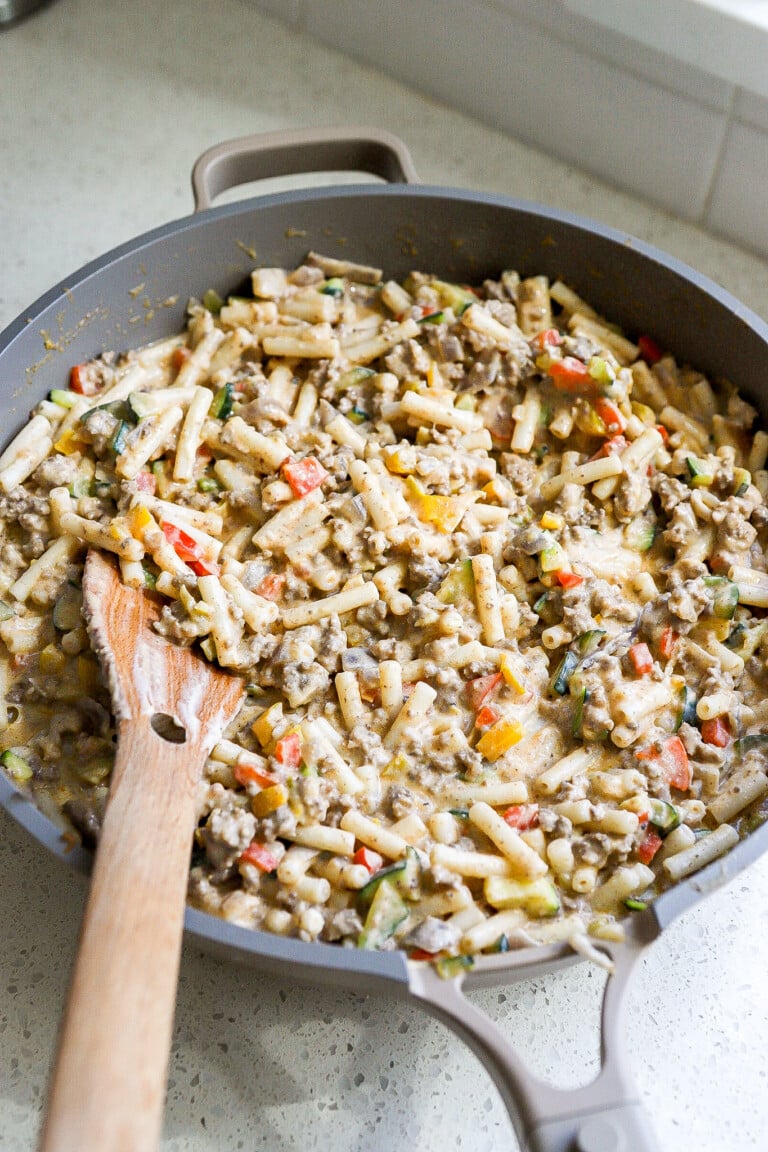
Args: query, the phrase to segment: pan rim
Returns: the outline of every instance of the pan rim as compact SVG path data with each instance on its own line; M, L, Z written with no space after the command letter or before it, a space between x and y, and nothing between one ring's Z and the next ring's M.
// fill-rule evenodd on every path
M534 201L504 195L438 185L380 184L364 183L299 189L252 197L189 214L156 227L118 245L80 267L37 298L0 332L0 358L48 308L114 264L139 256L158 242L173 236L181 239L206 227L210 221L241 216L279 206L328 201L388 198L476 204L512 211L579 231L634 250L652 265L665 269L710 297L733 314L764 342L768 354L768 324L734 295L701 272L671 254L628 233L591 218ZM184 930L198 944L233 948L240 959L278 960L309 972L342 968L395 984L408 983L408 962L405 953L363 953L330 945L291 940L229 923L209 913L187 907ZM734 865L717 870L718 861L660 896L643 916L656 926L654 935L703 894L733 876L762 852L761 841L768 836L768 826L763 826L737 845L726 859ZM42 811L31 798L0 773L0 806L36 841L64 863L86 876L91 868L91 854L80 845L68 844L62 827ZM498 957L478 957L467 979L470 987L491 973L510 981L581 959L566 942L527 948Z

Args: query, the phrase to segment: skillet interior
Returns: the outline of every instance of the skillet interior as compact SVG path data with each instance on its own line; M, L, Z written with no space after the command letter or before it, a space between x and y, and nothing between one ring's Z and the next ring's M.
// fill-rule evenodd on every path
M382 266L387 277L400 278L416 267L455 281L479 281L510 266L524 275L543 273L565 281L633 337L645 331L675 354L713 377L726 376L767 415L768 326L726 292L677 261L628 236L570 215L503 198L427 187L369 186L287 193L222 207L165 226L104 256L47 293L0 336L0 405L8 435L22 425L29 411L52 387L62 387L70 366L112 348L122 350L141 345L181 329L187 298L213 287L223 296L244 286L254 263L296 266L309 249ZM186 927L201 946L275 970L290 960L298 977L338 979L344 971L365 971L366 986L401 984L408 978L403 954L353 954L325 945L309 945L239 928L190 909ZM46 847L84 872L89 866L88 854L62 840L60 831L0 775L0 803ZM573 961L567 949L555 946L482 962L472 982L523 977Z

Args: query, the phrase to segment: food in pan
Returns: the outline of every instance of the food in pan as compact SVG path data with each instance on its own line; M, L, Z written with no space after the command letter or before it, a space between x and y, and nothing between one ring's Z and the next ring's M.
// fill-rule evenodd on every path
M116 739L109 698L83 622L80 580L88 546L114 553L125 582L163 598L158 631L247 680L247 704L209 759L200 792L189 884L190 903L240 925L366 949L397 948L450 966L482 953L561 939L594 956L593 939L622 938L622 921L669 885L726 852L767 813L768 433L756 427L757 413L730 385L679 364L647 335L631 341L563 283L509 271L472 288L416 271L402 283L384 280L380 270L311 253L298 269L255 268L249 295L191 300L184 333L122 356L108 354L73 368L68 386L52 392L0 458L2 694L0 732L5 770L49 812L63 813L89 845L97 841Z

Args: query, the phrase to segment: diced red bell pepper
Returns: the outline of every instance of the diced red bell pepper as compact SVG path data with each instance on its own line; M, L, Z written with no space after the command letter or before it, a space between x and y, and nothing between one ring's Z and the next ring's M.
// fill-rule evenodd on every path
M638 339L638 345L642 358L646 360L648 364L653 364L662 358L663 352L659 345L648 335L641 335Z
M490 727L500 719L500 713L493 706L487 705L483 705L477 713L475 721L476 726L482 729Z
M659 649L661 656L665 659L671 659L678 639L678 633L673 630L670 626L666 626L662 632L659 643Z
M412 960L429 962L434 960L440 953L432 953L422 948L417 948L408 953L408 958Z
M636 752L637 759L641 761L657 761L669 786L681 791L686 791L690 788L692 776L687 752L681 739L677 736L670 736L663 741L660 746L652 745Z
M647 644L643 642L639 642L630 647L628 655L634 669L638 675L645 675L651 672L653 668L653 658Z
M594 460L613 455L621 454L628 445L628 442L623 435L618 434L605 441L601 447L590 459Z
M220 575L221 569L217 563L201 558L202 559L190 561L189 566L197 576L215 575L216 576Z
M192 537L177 526L163 521L162 528L165 537L174 549L178 557L188 565L197 576L210 575L219 575L220 571L219 565L204 558L201 545Z
M73 391L82 395L89 396L95 395L101 388L93 375L88 373L88 366L84 364L72 366L70 373L70 389Z
M286 767L294 768L298 767L301 761L301 738L298 732L288 734L280 739L276 742L274 754L277 761L281 764Z
M285 575L273 573L266 576L262 581L256 590L257 594L268 600L275 601L279 600L286 580Z
M508 808L501 816L509 826L519 831L527 830L538 825L539 807L537 803L530 804L514 805Z
M593 403L593 407L606 426L608 432L614 434L623 432L626 427L626 419L616 404L605 397L598 397Z
M285 479L291 488L296 498L301 498L322 484L329 474L319 461L313 457L309 456L299 460L289 459L280 466Z
M137 474L135 478L135 483L138 490L149 494L154 495L156 491L157 481L156 476L151 472L145 469L141 469Z
M253 841L243 852L239 858L239 863L253 865L265 873L271 873L277 869L279 862L277 858L263 845Z
M470 706L476 711L480 709L488 698L498 689L503 680L503 673L499 672L476 678L467 682L466 687L466 693Z
M662 437L664 445L668 444L669 438L669 433L665 426L661 424L657 424L655 427L656 429Z
M233 773L237 782L244 787L249 783L255 783L262 787L269 787L279 783L278 779L270 773L254 765L246 763L237 763L233 769Z
M583 362L572 356L567 356L559 360L553 360L547 370L555 385L558 390L574 394L583 394L596 391L598 387L597 381L590 376L587 366Z
M721 748L727 747L731 739L731 735L729 723L726 717L719 716L702 722L701 729L702 742Z
M560 333L556 328L552 328L541 331L532 338L531 343L535 348L542 352L551 347L561 346L562 342L562 338Z
M584 577L567 569L560 569L555 571L554 575L558 582L564 589L568 589L576 587L584 582Z
M177 373L183 365L189 358L191 354L189 349L185 346L181 346L174 349L171 358L171 365Z
M380 870L383 865L383 857L366 846L362 846L356 851L352 857L352 863L356 865L362 865L372 874Z
M643 839L638 846L637 851L638 858L642 863L647 865L651 862L663 843L662 839L655 830L648 828Z

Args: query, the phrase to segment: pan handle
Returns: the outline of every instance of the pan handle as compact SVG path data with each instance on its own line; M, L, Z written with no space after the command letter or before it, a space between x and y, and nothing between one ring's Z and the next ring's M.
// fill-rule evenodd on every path
M381 129L365 127L303 129L239 137L210 148L199 157L192 170L192 185L196 212L208 209L219 194L237 185L271 177L325 171L360 171L376 175L391 183L419 183L407 146L396 136Z
M624 996L633 969L642 949L642 942L629 939L624 945L605 944L614 965L606 983L602 1005L601 1070L591 1083L579 1089L558 1089L534 1077L516 1050L489 1018L465 997L462 990L463 974L446 981L427 964L412 965L410 992L428 1012L446 1024L470 1046L492 1076L512 1120L522 1152L658 1152L659 1147L633 1081L624 1043Z

